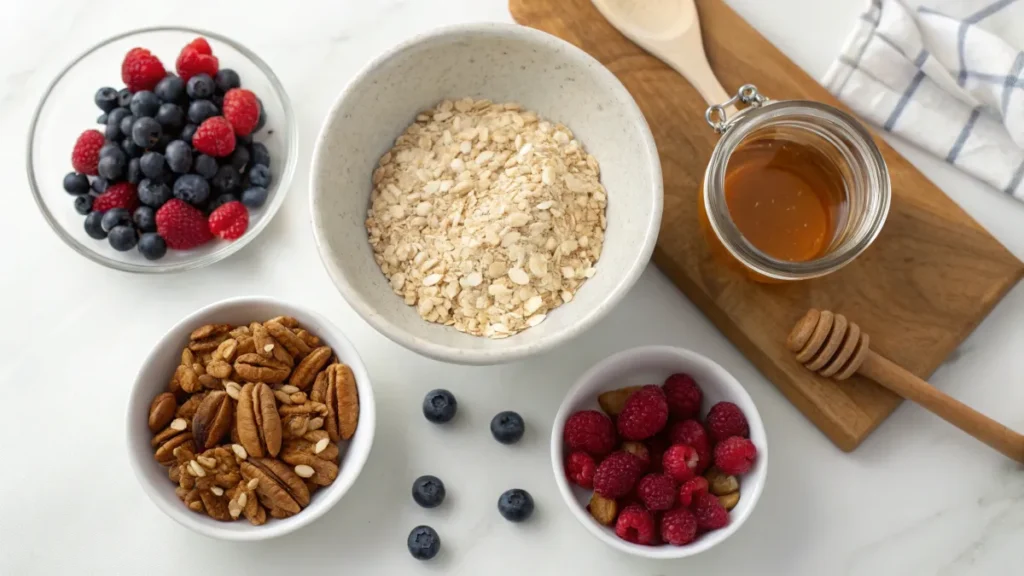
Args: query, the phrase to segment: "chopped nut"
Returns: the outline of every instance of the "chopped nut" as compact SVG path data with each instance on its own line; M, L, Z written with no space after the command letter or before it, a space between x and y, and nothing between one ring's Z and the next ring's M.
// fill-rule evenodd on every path
M218 486L213 486L209 489L214 495L219 496L223 496L224 492L224 490Z
M615 521L618 511L618 507L617 502L613 499L604 498L595 492L592 496L587 508L593 518L599 523L606 526L611 526Z
M716 496L722 496L739 490L739 483L735 476L725 474L716 467L712 467L705 473L705 477L708 481L709 485L709 491Z
M719 501L726 510L731 510L738 504L740 497L740 492L736 491L728 494L718 496Z
M314 454L319 454L324 451L327 447L329 443L329 438L323 438L317 442L314 449Z
M172 430L181 431L187 429L188 425L187 421L183 418L176 418L170 422L169 426Z
M231 445L231 449L238 458L244 460L247 458L247 453L244 447L239 444L235 443Z
M308 465L303 464L297 465L294 469L296 474L302 478L311 478L315 473L314 469Z
M602 410L610 416L618 416L622 411L629 396L634 392L642 388L640 386L631 386L605 392L598 396L598 402Z

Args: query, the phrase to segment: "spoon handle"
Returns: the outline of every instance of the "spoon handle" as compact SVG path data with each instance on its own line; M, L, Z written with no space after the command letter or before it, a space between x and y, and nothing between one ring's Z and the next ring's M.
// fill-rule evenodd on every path
M704 52L699 26L698 25L674 41L675 46L664 46L665 61L691 83L708 105L717 105L725 103L732 97L719 82L708 61Z

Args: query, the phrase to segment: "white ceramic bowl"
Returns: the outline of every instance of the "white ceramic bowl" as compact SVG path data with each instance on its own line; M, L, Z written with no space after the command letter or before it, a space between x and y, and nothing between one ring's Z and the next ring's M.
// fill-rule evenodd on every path
M694 555L714 547L734 534L751 514L763 490L768 464L767 438L759 413L743 386L722 367L704 356L688 350L664 346L645 346L624 351L607 358L584 373L567 394L556 415L551 434L551 458L555 479L560 492L569 508L581 523L596 537L612 547L632 555L657 559L676 559ZM672 373L686 373L692 376L702 388L704 397L702 418L713 404L722 401L734 402L748 419L751 440L757 448L758 455L752 470L739 477L741 498L730 514L730 524L724 528L701 535L693 542L684 546L642 546L617 538L613 529L598 524L590 515L586 507L592 492L569 483L564 472L563 430L567 418L578 410L599 409L597 398L600 393L632 385L661 384Z
M650 259L660 225L663 195L661 169L655 143L641 111L621 83L597 61L573 45L540 31L515 25L482 23L445 28L413 39L371 62L340 94L323 125L314 153L310 199L314 233L323 263L342 295L368 323L397 343L429 357L463 364L491 364L510 361L548 350L592 326L612 308L632 286ZM442 100L470 96L500 102L517 102L549 120L565 123L600 164L603 183L608 193L606 237L596 276L586 282L573 301L554 310L542 324L502 341L475 337L424 320L393 291L374 260L364 224L369 203L372 173L379 159L422 110L429 109Z
M153 502L169 517L195 532L219 539L242 541L264 540L292 532L314 521L338 502L350 488L360 473L369 455L375 431L375 403L369 376L355 348L336 326L318 314L303 307L267 297L241 297L217 302L194 312L171 328L156 344L141 366L131 391L126 417L127 441L130 463L141 486ZM180 362L181 352L192 330L207 323L247 324L255 320L264 320L280 315L290 315L334 350L341 362L351 366L356 379L360 405L358 427L352 439L340 445L342 455L338 477L332 484L317 491L313 496L309 506L296 515L286 519L270 519L262 526L254 526L243 519L231 523L220 522L188 510L175 494L175 484L169 481L166 468L155 461L150 443L152 435L148 428L149 403L159 393L164 391L174 369Z

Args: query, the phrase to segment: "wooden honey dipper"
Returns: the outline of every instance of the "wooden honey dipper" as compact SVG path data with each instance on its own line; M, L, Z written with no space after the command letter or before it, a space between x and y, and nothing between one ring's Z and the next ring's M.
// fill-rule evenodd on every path
M913 401L1013 460L1024 463L1024 436L997 422L935 388L923 380L869 348L869 336L861 331L858 325L839 314L811 309L797 322L786 342L788 349L795 353L797 361L808 369L826 377L843 380L858 372L904 398Z

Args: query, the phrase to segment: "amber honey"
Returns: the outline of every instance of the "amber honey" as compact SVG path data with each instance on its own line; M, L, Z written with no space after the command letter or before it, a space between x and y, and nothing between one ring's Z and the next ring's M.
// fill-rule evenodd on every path
M724 194L730 217L738 230L754 247L773 258L789 262L806 262L820 257L828 251L847 206L846 182L833 159L815 145L776 136L753 138L740 144L729 158L724 181Z

